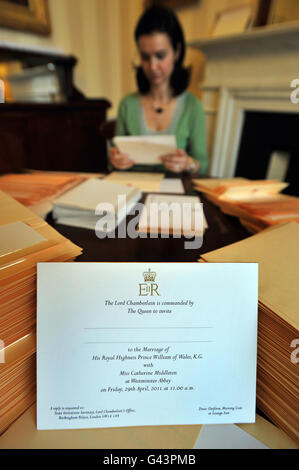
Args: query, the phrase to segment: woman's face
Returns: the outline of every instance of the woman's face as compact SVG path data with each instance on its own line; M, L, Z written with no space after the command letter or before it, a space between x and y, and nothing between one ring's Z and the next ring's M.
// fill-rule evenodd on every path
M177 59L179 51L175 52L168 36L166 33L152 33L154 34L140 36L138 40L138 47L141 60L141 66L147 78L152 86L157 86L163 83L169 84L169 81L174 68L175 62Z

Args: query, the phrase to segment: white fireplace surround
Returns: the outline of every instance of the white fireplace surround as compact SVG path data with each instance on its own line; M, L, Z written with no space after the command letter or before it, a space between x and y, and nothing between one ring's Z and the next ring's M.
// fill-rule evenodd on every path
M249 86L235 87L231 88L225 87L220 90L218 109L212 154L212 163L210 169L211 176L226 177L233 177L235 172L245 115L246 111L252 111L285 113L299 113L299 104L293 104L289 98L294 88L286 88L284 84L280 87L260 87L260 88Z
M190 42L188 46L200 49L206 57L205 78L200 87L203 93L202 100L206 117L208 150L211 160L209 172L210 176L227 177L234 177L243 126L246 111L252 111L282 113L299 113L299 104L291 103L291 93L295 90L291 86L292 81L299 78L298 58L299 54L299 22L294 22L289 24L268 26L244 33L240 35L234 35L223 38L211 38Z

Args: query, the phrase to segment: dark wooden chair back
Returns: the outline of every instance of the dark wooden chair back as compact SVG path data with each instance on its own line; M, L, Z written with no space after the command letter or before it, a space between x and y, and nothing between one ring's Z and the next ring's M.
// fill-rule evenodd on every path
M112 120L106 120L101 123L99 127L99 130L102 137L104 138L108 141L112 141L113 138L115 134L116 122L116 120L114 119Z

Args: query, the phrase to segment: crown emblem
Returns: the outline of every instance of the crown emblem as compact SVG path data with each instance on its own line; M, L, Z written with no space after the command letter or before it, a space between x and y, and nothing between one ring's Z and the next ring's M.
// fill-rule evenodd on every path
M156 273L151 271L150 268L148 271L143 273L144 281L147 282L154 282L156 277Z

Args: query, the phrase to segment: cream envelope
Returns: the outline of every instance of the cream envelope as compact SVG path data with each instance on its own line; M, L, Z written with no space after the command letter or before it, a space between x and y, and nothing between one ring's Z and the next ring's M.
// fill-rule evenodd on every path
M174 153L177 147L175 135L163 135L159 136L133 136L115 137L114 140L115 145L117 146L121 153L128 154L131 159L137 164L159 164L159 157L163 155Z

